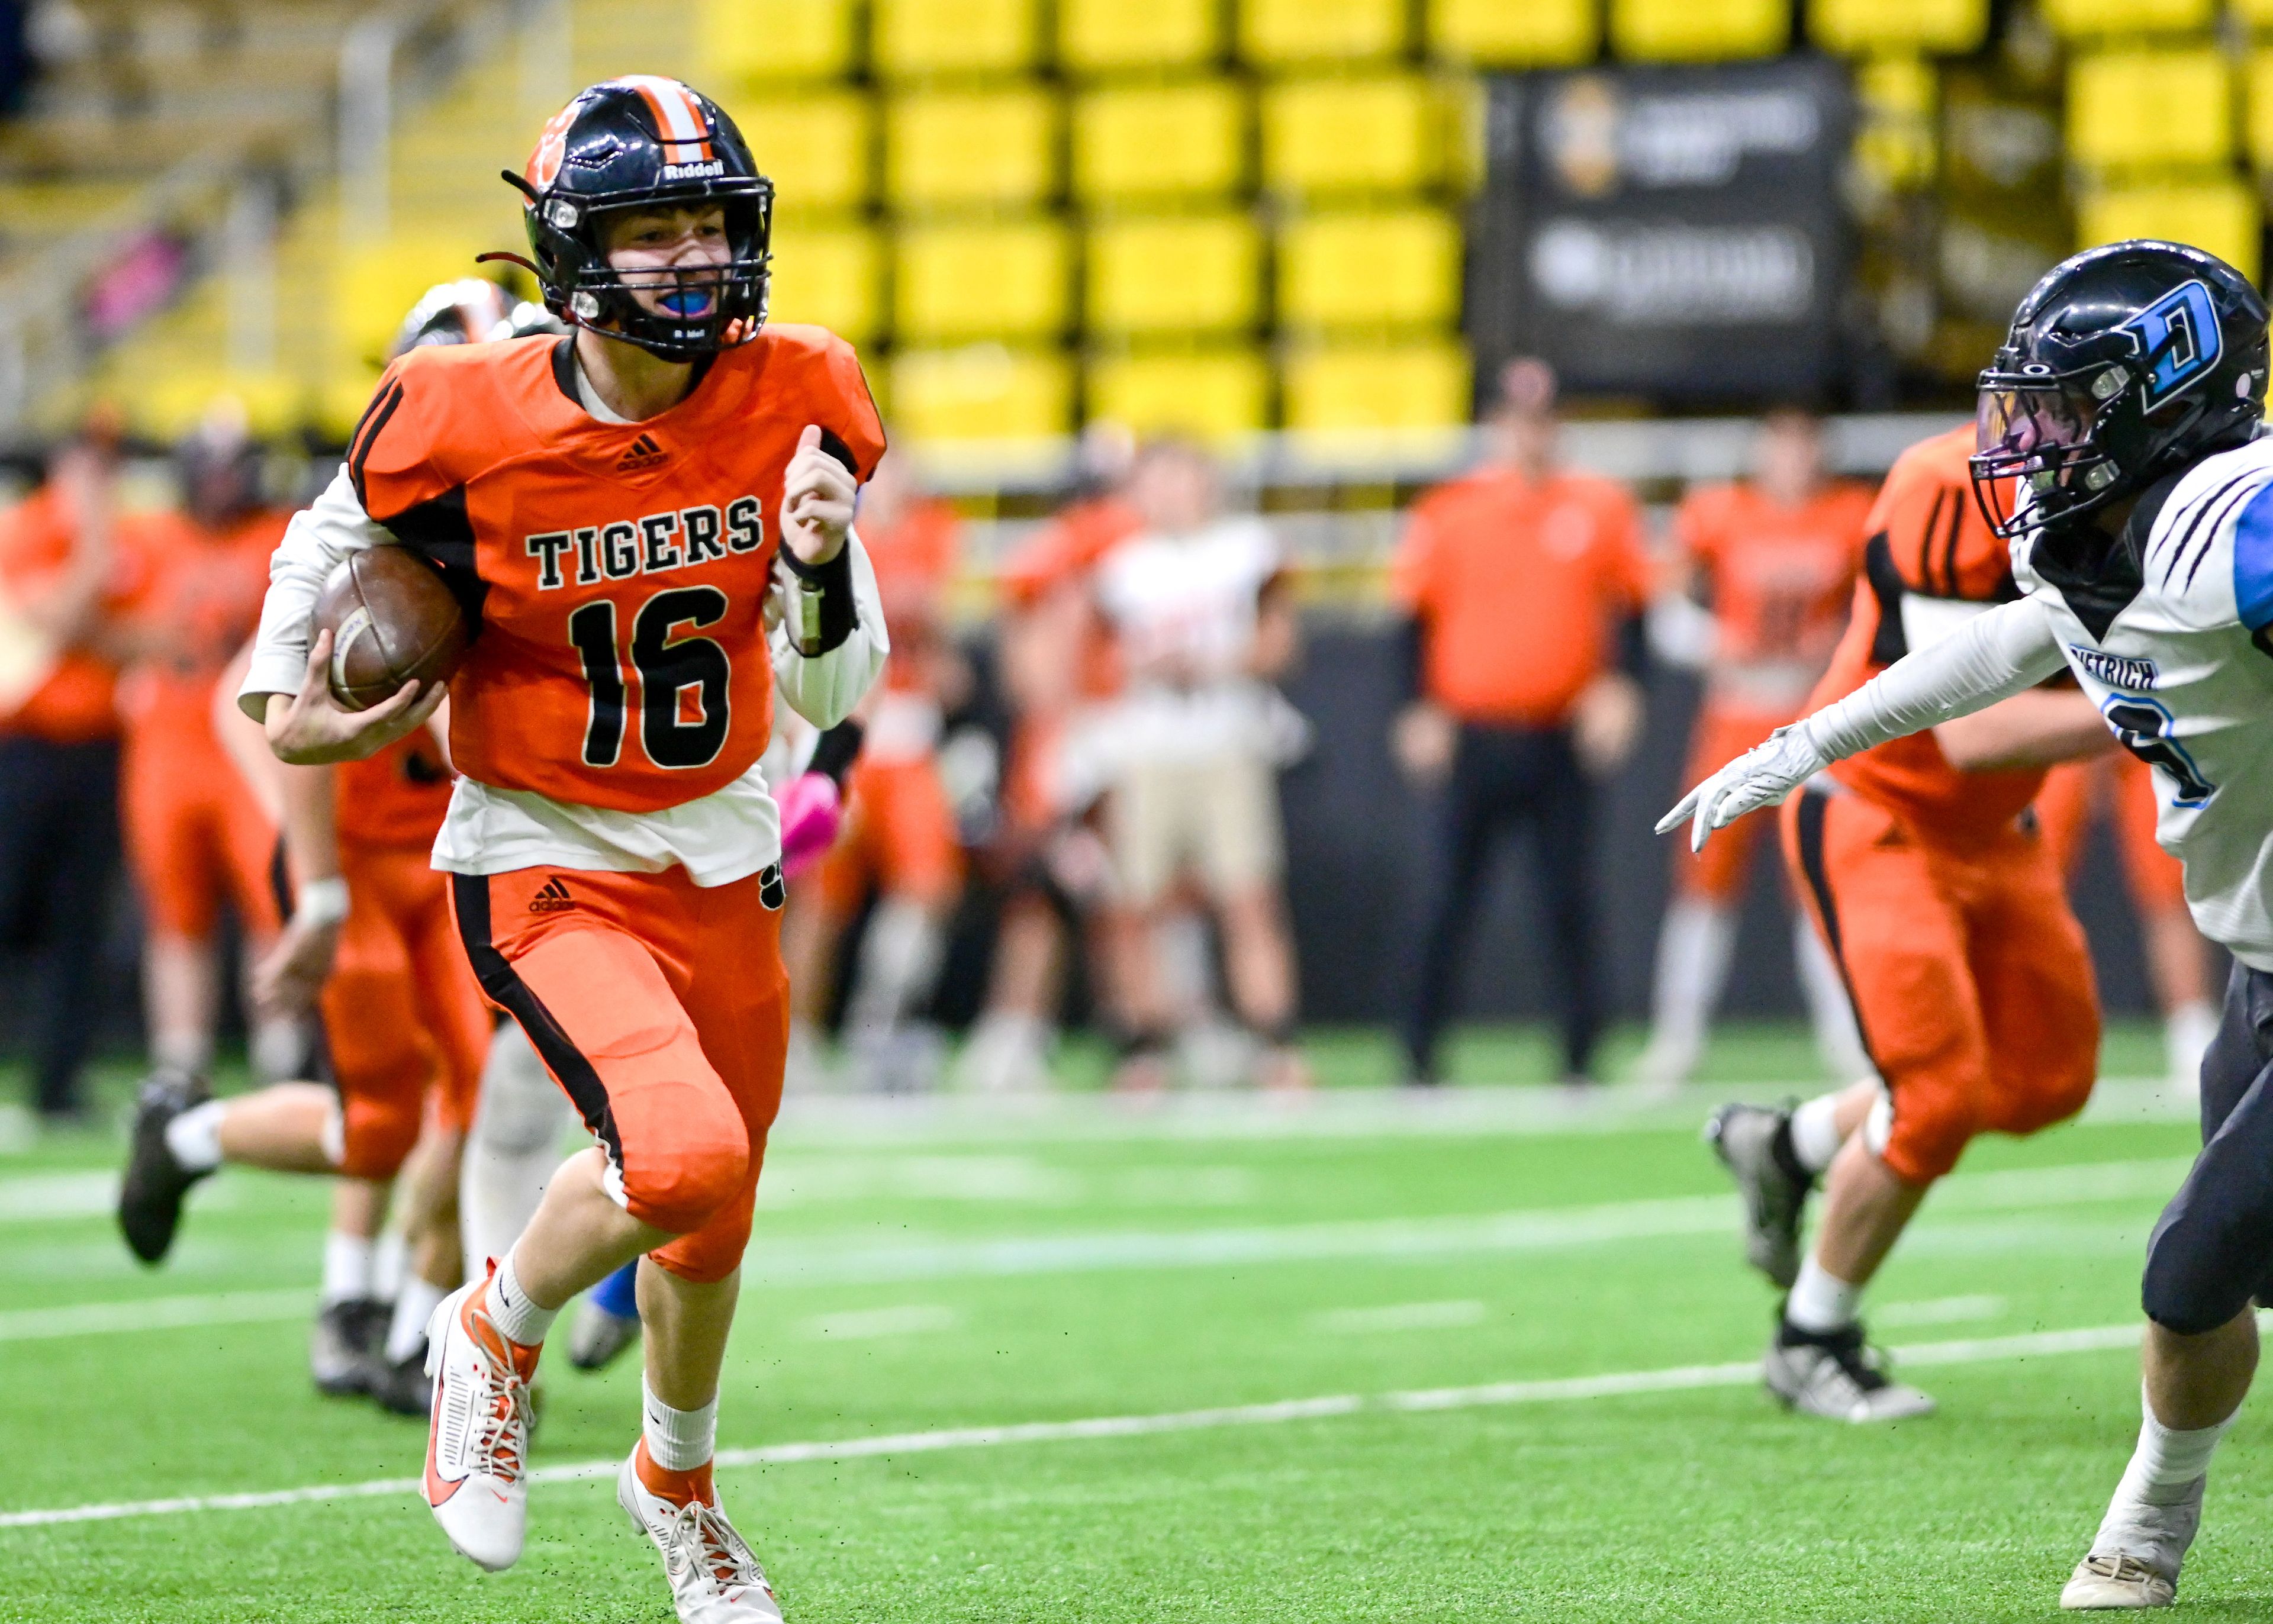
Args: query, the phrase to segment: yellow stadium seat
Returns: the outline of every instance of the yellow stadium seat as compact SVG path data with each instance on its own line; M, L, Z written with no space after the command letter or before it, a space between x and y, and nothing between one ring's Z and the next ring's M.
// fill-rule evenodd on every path
M1274 190L1302 193L1367 191L1410 192L1437 179L1443 167L1441 109L1428 80L1415 74L1282 81L1264 91L1262 111L1264 180Z
M874 0L872 58L877 72L890 78L955 73L1015 71L1034 66L1039 52L1038 0Z
M2071 38L2197 31L2209 27L2215 15L2215 0L2044 0L2042 15L2057 34Z
M435 283L481 273L472 257L495 244L483 239L422 235L401 234L337 261L334 286L334 322L347 354L360 361L376 361L383 355L409 308Z
M1112 356L1093 361L1088 376L1087 415L1118 423L1139 434L1184 433L1216 439L1259 431L1266 426L1270 385L1270 367L1259 350L1243 348L1181 355Z
M1097 73L1140 69L1197 66L1214 59L1222 50L1221 9L1217 0L1060 0L1056 9L1059 56L1063 66L1076 73Z
M2230 9L2238 20L2252 30L2273 29L2273 0L2233 0Z
M1255 326L1261 317L1261 232L1249 212L1229 210L1213 213L1114 221L1099 226L1090 234L1086 268L1086 320L1091 332L1123 334L1239 331Z
M1454 341L1442 341L1382 347L1329 347L1298 351L1287 360L1284 382L1284 418L1289 430L1314 432L1444 428L1464 424L1469 420L1471 366L1465 348Z
M1808 30L1811 41L1827 49L1849 54L1889 51L1931 51L1952 54L1969 53L1979 47L1988 25L1988 0L1808 0Z
M1859 66L1856 75L1862 120L1854 147L1857 161L1865 174L1880 187L1920 190L1933 182L1938 158L1937 111L1939 82L1932 66L1920 56L1891 56L1873 59Z
M1406 0L1239 0L1238 39L1241 56L1249 62L1272 66L1321 60L1377 58L1397 55L1404 49L1407 35Z
M1612 0L1610 30L1614 49L1620 56L1642 60L1725 60L1772 55L1784 50L1789 41L1789 12L1787 0Z
M769 81L791 79L829 79L842 76L857 65L854 0L700 0L694 18L695 59L702 63L704 74L723 80Z
M1056 103L1046 92L1029 86L979 92L922 93L896 98L887 115L886 163L890 200L902 206L1026 203L1041 199L1056 191Z
M1288 327L1335 329L1450 326L1459 314L1462 236L1458 220L1440 210L1412 209L1319 214L1296 220L1280 235L1277 287L1279 322Z
M1433 56L1446 61L1487 67L1514 68L1577 65L1592 60L1599 48L1601 29L1595 0L1429 0L1426 26L1429 49Z
M2273 48L2254 50L2249 57L2247 71L2247 96L2245 123L2246 150L2250 162L2261 171L2273 170Z
M889 370L893 428L912 441L1042 438L1068 432L1073 419L1073 371L1068 358L1055 352L1021 351L990 343L943 350L903 350L895 355Z
M811 323L824 326L857 345L870 342L885 330L885 312L881 292L882 248L875 230L861 226L810 227L785 224L774 234L770 318L783 321Z
M2071 59L2068 74L2067 146L2071 158L2089 169L2107 170L2226 162L2232 153L2232 73L2224 54L2213 46L2196 48L2114 49L2082 54Z
M1092 200L1219 193L1234 191L1246 180L1247 98L1236 82L1225 77L1167 86L1102 89L1079 96L1074 103L1072 123L1073 190L1077 196Z
M952 344L972 339L1031 339L1054 336L1068 327L1070 311L1070 249L1066 228L1055 221L1038 220L1007 223L941 225L903 228L895 243L895 330L900 341L922 345Z
M853 210L866 205L872 194L872 120L870 99L851 91L791 97L763 94L741 99L744 105L729 109L748 143L759 169L776 183L777 206L799 210Z
M170 443L198 428L223 400L233 400L243 409L247 428L258 438L273 438L286 433L303 415L304 391L296 380L274 372L239 373L217 366L212 370L167 368L139 382L126 401L130 425L148 437Z
M2079 249L2142 236L2157 237L2194 245L2224 258L2254 282L2261 270L2262 209L2254 191L2240 181L2214 181L2193 185L2147 186L2088 192L2080 199L2077 211Z

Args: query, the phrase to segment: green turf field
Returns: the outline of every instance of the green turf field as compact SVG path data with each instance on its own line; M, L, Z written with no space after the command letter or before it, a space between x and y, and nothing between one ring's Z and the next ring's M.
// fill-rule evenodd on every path
M1420 1102L1350 1086L1300 1109L1226 1097L1135 1109L1087 1096L1018 1110L799 1101L775 1141L723 1403L721 1487L796 1620L2048 1620L2136 1431L2135 1282L2145 1232L2192 1148L2188 1125L2117 1089L2088 1121L2022 1144L1984 1142L1933 1199L1874 1294L1877 1328L1944 1407L1934 1419L1865 1432L1782 1415L1751 1381L1772 1300L1739 1262L1732 1199L1693 1132L1711 1093L1668 1105L1571 1105L1546 1089L1479 1087ZM660 1567L613 1506L611 1472L636 1429L636 1371L550 1370L529 1554L512 1574L485 1577L450 1553L412 1492L424 1429L311 1392L304 1353L324 1196L315 1183L228 1173L199 1190L176 1256L155 1275L130 1262L107 1214L115 1146L109 1133L51 1138L0 1158L0 1620L667 1620ZM2210 1618L2273 1617L2273 1465L2247 1417L2223 1456L2181 1605ZM56 1522L22 1513L298 1490L347 1493ZM1793 1076L1790 1040L1722 1046L1722 1075ZM1321 1044L1323 1070L1354 1085L1379 1047L1354 1037ZM1520 1074L1528 1048L1482 1042L1465 1051L1467 1074Z

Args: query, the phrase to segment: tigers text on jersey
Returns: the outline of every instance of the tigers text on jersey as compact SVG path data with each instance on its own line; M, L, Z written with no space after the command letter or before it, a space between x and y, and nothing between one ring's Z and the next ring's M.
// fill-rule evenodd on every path
M2089 569L2066 557L2059 542L2038 535L2015 550L2017 578L2046 608L2069 666L2124 746L2152 766L2159 802L2157 843L2184 862L2187 897L2201 930L2254 968L2273 971L2273 439L2210 456L2148 490L2127 522L2123 543Z
M855 538L850 539L857 627L844 646L806 660L768 625L784 473L806 424L820 425L824 447L865 480L882 451L882 431L851 348L821 329L784 325L715 358L683 402L640 423L606 422L585 404L573 340L533 339L410 350L386 373L334 484L296 521L277 555L245 695L297 691L305 665L310 609L329 569L357 546L401 543L441 565L463 600L479 604L480 631L450 687L452 760L462 778L435 854L439 867L479 873L550 862L649 870L681 861L702 885L723 883L772 861L773 811L754 768L769 737L774 679L790 703L824 727L841 718L866 689L889 648L871 574Z

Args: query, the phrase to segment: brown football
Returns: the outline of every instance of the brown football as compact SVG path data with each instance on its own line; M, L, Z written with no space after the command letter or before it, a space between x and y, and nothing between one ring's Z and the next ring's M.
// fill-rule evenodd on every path
M354 552L334 570L322 587L314 612L313 631L334 632L327 685L333 697L345 709L361 711L382 702L411 679L424 684L447 680L459 666L469 644L470 630L464 611L437 569L407 547L384 544Z

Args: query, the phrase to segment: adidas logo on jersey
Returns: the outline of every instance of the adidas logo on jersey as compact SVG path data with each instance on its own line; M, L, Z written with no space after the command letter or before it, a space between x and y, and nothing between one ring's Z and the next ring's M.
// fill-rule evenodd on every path
M615 472L620 474L643 472L660 466L669 460L669 454L656 443L649 433L642 431L615 465Z
M540 888L529 904L529 911L532 913L544 913L571 909L578 906L568 892L561 878L556 874L549 879L545 885Z

